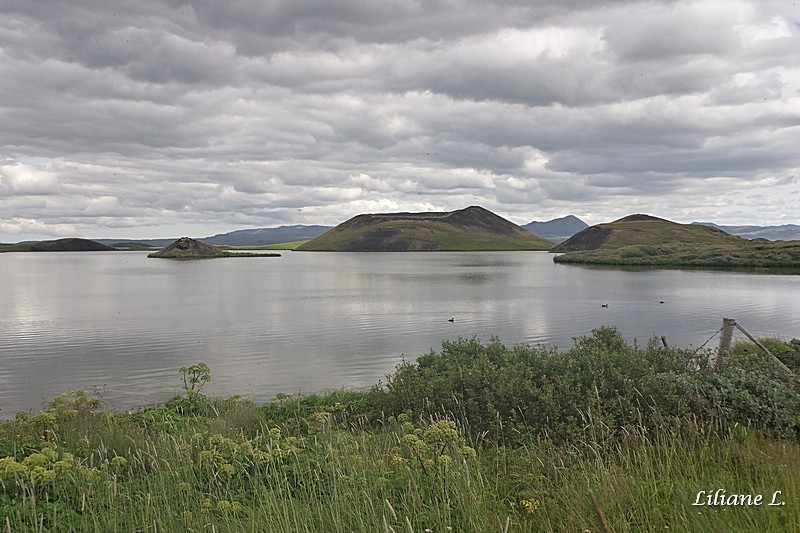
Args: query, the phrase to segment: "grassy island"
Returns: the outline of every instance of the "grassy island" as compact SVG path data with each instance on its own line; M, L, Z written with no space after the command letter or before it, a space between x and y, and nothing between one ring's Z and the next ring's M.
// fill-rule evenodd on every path
M589 227L551 250L561 254L553 258L555 262L608 265L657 266L666 267L687 267L790 268L800 268L800 241L781 241L749 240L728 234L718 229L696 224L680 224L647 215L630 215L614 222Z
M709 352L626 343L614 327L601 327L566 351L464 339L444 342L441 350L402 364L371 390L342 390L302 396L279 394L263 406L239 397L211 398L202 393L212 371L203 363L180 368L185 393L157 406L129 412L105 412L98 400L81 391L61 395L39 414L23 413L0 425L0 523L1 531L356 531L360 532L697 531L791 531L800 521L800 390L798 383L751 347L742 344L713 368L708 365ZM800 368L798 345L774 340L769 347L796 373Z

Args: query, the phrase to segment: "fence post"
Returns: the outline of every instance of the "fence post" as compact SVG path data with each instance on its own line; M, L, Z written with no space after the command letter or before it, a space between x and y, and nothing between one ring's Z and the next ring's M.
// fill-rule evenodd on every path
M736 323L735 319L723 318L723 323L719 346L716 354L711 356L711 360L709 362L712 367L716 365L720 359L729 353L731 345L734 327Z

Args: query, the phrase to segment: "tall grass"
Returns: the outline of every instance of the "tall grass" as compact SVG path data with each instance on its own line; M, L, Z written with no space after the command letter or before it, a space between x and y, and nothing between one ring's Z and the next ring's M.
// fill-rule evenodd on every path
M604 330L577 342L574 351L560 354L465 341L454 343L389 377L390 387L295 397L280 395L264 406L237 397L213 399L197 394L178 397L158 407L131 413L103 412L96 400L81 392L58 397L47 410L32 416L22 414L0 426L0 531L376 531L380 532L517 531L789 531L800 522L800 439L786 430L789 414L800 424L796 403L777 406L769 417L745 419L748 402L759 400L765 379L791 399L798 391L754 363L747 371L754 386L746 400L732 402L737 390L719 386L728 370L676 370L689 353L663 354L659 360L619 341L614 331ZM654 375L695 376L703 394L715 392L717 409L695 412L673 399L641 401L642 394L625 388L625 366L636 362L639 385ZM762 495L765 501L759 506L694 506L699 491ZM555 356L565 360L544 368L550 381L529 370L522 377L539 381L535 389L498 381ZM411 378L415 372L443 387L452 378L450 405ZM493 403L494 411L470 403L477 397L467 378L450 368L453 362L491 392L476 398ZM567 383L578 392L539 406L535 391L568 391ZM542 405L550 406L555 424L539 418ZM428 394L428 401L411 402L409 394ZM767 506L776 490L783 505ZM616 384L618 397L601 390ZM517 407L507 412L502 400ZM795 410L777 417L781 409Z

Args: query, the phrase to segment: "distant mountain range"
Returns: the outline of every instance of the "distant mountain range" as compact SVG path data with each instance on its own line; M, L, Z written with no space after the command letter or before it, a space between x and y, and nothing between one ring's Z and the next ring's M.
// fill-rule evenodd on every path
M333 226L309 225L294 225L271 228L262 228L238 230L227 233L196 239L206 244L236 246L258 246L296 241L310 240L329 230ZM117 248L147 247L162 248L172 243L177 239L139 239L135 240L121 239L95 239L95 241Z
M588 227L586 223L572 215L570 215L544 222L533 221L520 227L539 235L555 243L560 243L577 233Z
M330 230L334 226L312 225L293 225L268 228L244 229L197 239L209 244L236 246L256 246L310 240ZM790 240L800 240L800 225L790 224L779 226L723 226L708 222L693 222L692 224L702 225L717 228L727 233L749 239ZM548 221L533 221L520 227L558 244L588 227L586 223L571 214ZM95 241L116 248L163 248L175 241L178 237L165 239L92 239Z
M296 241L310 240L330 230L334 226L312 225L293 225L270 228L243 229L196 239L207 244L235 246L258 246ZM520 226L525 229L555 243L561 242L589 226L573 215L569 215L545 222L536 221ZM177 239L95 239L95 241L117 248L163 248Z
M313 225L293 225L291 226L282 226L275 228L265 228L238 230L205 238L200 240L208 244L221 244L235 246L255 246L313 239L331 229L331 226Z
M733 235L737 235L747 239L788 240L800 240L800 225L789 224L778 226L723 226L708 222L694 222L691 224L698 224L716 228Z

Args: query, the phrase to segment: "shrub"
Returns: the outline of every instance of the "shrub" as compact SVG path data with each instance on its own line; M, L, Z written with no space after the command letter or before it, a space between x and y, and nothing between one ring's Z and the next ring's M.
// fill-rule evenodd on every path
M664 349L654 339L644 348L629 346L615 327L603 327L593 331L591 336L576 338L573 348L564 353L521 345L509 349L495 339L484 345L474 338L443 342L441 353L432 352L419 358L415 363L404 362L390 375L385 389L373 389L373 401L391 415L409 411L420 419L444 412L468 423L473 433L509 441L545 436L560 442L579 437L591 425L608 427L611 434L624 432L627 426L654 427L671 418L691 416L723 422L755 425L776 436L800 436L800 394L784 376L763 359L729 359L717 369L707 369L707 355L679 349Z

